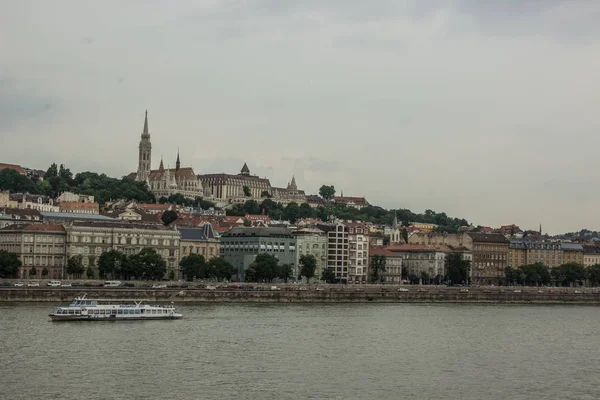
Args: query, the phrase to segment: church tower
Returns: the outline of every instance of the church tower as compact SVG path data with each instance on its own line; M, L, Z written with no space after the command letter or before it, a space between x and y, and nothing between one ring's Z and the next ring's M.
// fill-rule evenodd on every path
M151 167L151 147L150 136L148 128L148 114L146 109L145 117L144 126L139 146L139 156L138 169L136 177L137 181L146 181L150 175Z

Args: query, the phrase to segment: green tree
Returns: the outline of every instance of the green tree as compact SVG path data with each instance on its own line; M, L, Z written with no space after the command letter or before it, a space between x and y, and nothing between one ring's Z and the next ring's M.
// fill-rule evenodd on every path
M187 281L193 281L196 277L198 279L205 269L206 262L204 256L196 254L191 254L182 258L179 264L181 268L181 272Z
M272 197L270 193L268 192L270 191L263 191L262 190L260 198L261 197L262 198L270 198Z
M88 266L88 268L86 270L86 275L88 279L93 279L95 277L95 273L94 269L90 266Z
M168 202L168 198L167 198L163 196L161 196L158 200L159 204L166 204Z
M598 286L600 283L600 264L596 264L589 267L588 268L588 278L592 286Z
M249 187L245 185L243 187L243 192L246 197L252 197L251 191Z
M243 226L246 227L251 227L252 225L252 224L248 219L244 219L243 222Z
M29 273L29 274L31 278L35 278L35 277L37 274L37 270L34 265L30 270Z
M98 260L98 264L99 276L102 278L106 278L110 276L114 278L118 277L122 277L122 270L127 270L127 256L123 253L117 250L111 250L101 254Z
M214 272L217 279L221 281L224 280L231 280L231 276L233 275L233 266L228 262L224 259L220 257L212 257L208 262Z
M67 268L66 270L67 274L76 279L80 278L84 271L82 256L78 255L77 256L73 256L68 259L67 264Z
M385 272L387 263L387 257L380 255L376 255L371 257L371 283L375 283L379 282L382 283L384 278L383 273Z
M335 273L333 269L334 268L328 267L322 270L321 280L326 282L329 283L334 283L336 279Z
M291 222L292 224L296 222L300 215L300 208L297 203L293 202L289 202L283 211L283 218L286 220Z
M11 278L16 276L20 267L22 266L22 264L18 257L16 253L9 252L4 250L0 250L0 278Z
M260 214L261 210L259 205L257 201L253 200L249 200L244 203L243 208L243 209L246 214L253 214L255 215Z
M58 167L56 163L52 163L48 169L47 170L44 177L46 179L55 178L53 177L58 177Z
M48 268L46 267L45 266L42 270L41 276L42 274L42 279L47 279L49 272Z
M407 227L403 227L401 231L402 239L403 237L404 242L408 244L409 237L408 232L406 228Z
M38 187L31 179L26 176L20 174L14 170L9 168L6 168L0 171L0 190L8 190L12 192L21 193L27 193L38 194Z
M178 219L178 215L176 211L172 210L167 210L162 214L161 219L164 225L167 226Z
M181 193L177 193L169 196L167 202L172 204L174 203L180 205L186 205L191 204L190 200L185 198Z
M168 279L171 281L173 281L175 276L175 273L172 269L170 272L169 270Z
M422 271L420 277L421 283L424 284L429 284L430 282L430 278L429 274L426 271Z
M451 253L446 256L445 263L446 276L449 281L453 284L467 283L468 282L471 264L469 260L465 260L461 253Z
M319 190L319 193L321 197L327 200L330 200L334 198L336 192L335 189L333 185L322 185Z
M129 265L131 265L132 275L136 276L136 275L145 280L161 280L165 276L167 268L166 267L166 263L158 253L153 248L144 248L139 253L129 257Z
M283 264L278 266L278 275L277 273L278 278L282 279L285 283L288 283L288 280L293 277L293 266L290 264Z
M299 260L300 270L300 276L306 277L306 281L308 284L310 280L315 276L315 272L317 267L317 261L314 255L310 254L301 255Z
M249 276L253 281L262 281L271 282L280 275L278 260L275 256L267 253L259 253L246 271L246 279L247 281Z
M576 284L582 284L586 277L586 273L585 269L582 265L575 263L567 263L551 269L551 273L552 279L559 285L564 286L568 286Z

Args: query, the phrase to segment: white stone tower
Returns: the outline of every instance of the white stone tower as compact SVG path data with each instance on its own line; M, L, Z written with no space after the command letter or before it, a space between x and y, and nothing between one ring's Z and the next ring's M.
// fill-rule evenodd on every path
M137 174L136 179L139 181L145 181L148 179L151 169L151 150L152 148L150 140L150 136L148 128L148 114L146 109L145 117L144 126L139 146L139 158Z

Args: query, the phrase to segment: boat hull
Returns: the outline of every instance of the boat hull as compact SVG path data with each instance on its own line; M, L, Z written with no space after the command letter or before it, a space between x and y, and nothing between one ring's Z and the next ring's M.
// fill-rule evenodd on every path
M119 315L114 317L108 316L86 315L58 315L50 314L49 316L53 322L70 321L120 321L143 320L167 320L180 319L183 317L182 314L165 315L165 316L160 315L154 316L123 316Z

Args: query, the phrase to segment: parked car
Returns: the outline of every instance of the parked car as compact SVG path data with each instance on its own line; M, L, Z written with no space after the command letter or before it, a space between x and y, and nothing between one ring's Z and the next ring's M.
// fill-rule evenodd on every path
M152 286L152 288L157 289L162 289L167 288L167 285L165 284L156 284Z
M29 283L28 282L27 287L40 287L39 283L35 282L33 283Z
M59 286L62 287L72 287L72 284L68 283L63 283Z
M407 292L410 290L406 288L398 288L397 291L400 292Z
M48 281L46 285L50 287L59 287L61 286L61 282L59 281Z
M515 291L514 289L514 293L519 293L523 292L519 289L516 289Z
M324 291L324 288L320 287L318 287L314 290L319 291Z
M304 286L301 287L297 290L304 291L309 290Z
M13 285L16 287L22 287L26 285L22 282L18 282Z
M205 289L208 290L216 290L216 286L207 285L206 287L205 285Z

